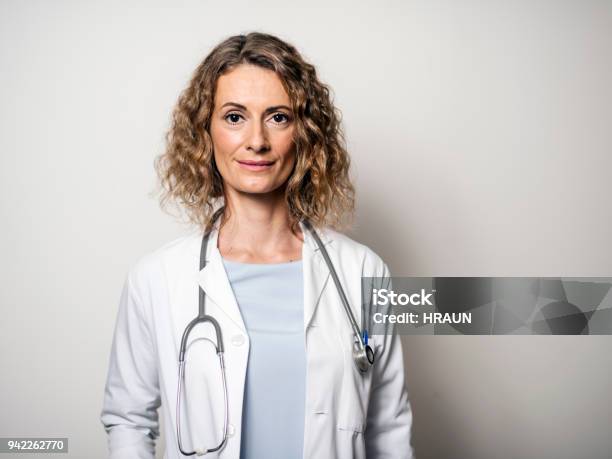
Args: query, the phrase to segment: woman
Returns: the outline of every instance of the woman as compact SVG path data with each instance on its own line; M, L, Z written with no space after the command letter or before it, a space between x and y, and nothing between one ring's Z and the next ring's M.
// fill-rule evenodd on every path
M393 331L367 339L356 326L367 319L361 316L361 276L389 277L387 267L374 252L332 229L340 226L353 209L353 189L348 178L349 162L328 88L319 82L315 70L292 46L269 34L252 33L229 38L216 46L197 69L175 110L166 152L155 163L165 190L162 205L171 199L180 202L199 229L142 258L129 270L120 302L101 419L108 434L111 458L154 458L154 441L159 435L157 408L162 404L167 459L205 453L208 458L412 458L410 439L412 415L406 393L401 343ZM198 313L212 318L197 322L184 339L184 331ZM375 353L373 366L364 360L367 343ZM361 352L361 366L355 364L354 352ZM349 301L345 307L339 287Z

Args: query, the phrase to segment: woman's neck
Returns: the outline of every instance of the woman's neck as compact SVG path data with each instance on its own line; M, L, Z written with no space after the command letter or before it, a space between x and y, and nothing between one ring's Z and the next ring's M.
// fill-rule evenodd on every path
M292 232L289 210L282 191L263 195L247 194L231 192L226 195L226 206L229 212L222 219L219 232L218 247L222 256L228 260L246 263L279 263L301 259L303 236L301 232L297 234Z

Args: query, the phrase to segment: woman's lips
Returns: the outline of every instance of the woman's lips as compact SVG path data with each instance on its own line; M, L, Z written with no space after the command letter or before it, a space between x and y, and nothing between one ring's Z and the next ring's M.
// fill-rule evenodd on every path
M274 161L264 161L242 160L238 160L239 165L243 168L253 171L260 171L269 169L274 163Z

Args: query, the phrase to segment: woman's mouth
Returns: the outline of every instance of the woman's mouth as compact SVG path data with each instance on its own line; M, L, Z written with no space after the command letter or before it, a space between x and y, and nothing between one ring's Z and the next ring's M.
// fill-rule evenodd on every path
M242 168L253 171L260 171L269 169L274 163L274 161L252 160L236 160Z

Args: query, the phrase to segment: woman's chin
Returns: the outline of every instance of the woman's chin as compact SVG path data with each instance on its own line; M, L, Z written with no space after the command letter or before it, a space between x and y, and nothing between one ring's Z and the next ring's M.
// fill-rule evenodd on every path
M239 187L237 190L240 194L253 195L260 195L262 196L270 194L275 194L281 191L282 187L269 184L249 184L251 185Z

